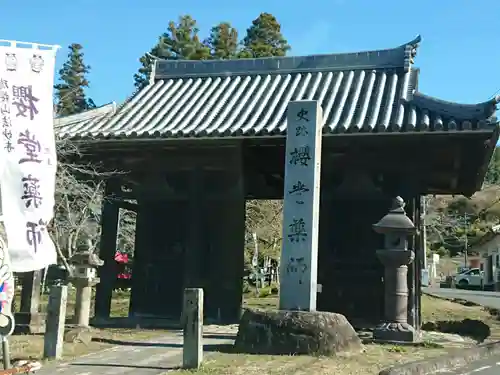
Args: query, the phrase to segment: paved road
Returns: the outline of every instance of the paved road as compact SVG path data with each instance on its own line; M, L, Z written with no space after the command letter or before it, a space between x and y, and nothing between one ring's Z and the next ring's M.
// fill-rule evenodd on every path
M182 361L182 333L174 333L154 338L146 341L124 342L118 346L99 352L80 357L70 362L45 365L36 375L116 375L120 374L141 375L154 375L163 374L170 370L179 368ZM206 334L204 338L204 351L208 354L217 347L233 343L233 337L229 335Z
M482 305L483 306L498 309L500 309L500 292L477 291L471 290L467 290L442 288L421 288L425 293L441 297L461 299L465 300Z
M449 375L500 375L500 357L493 357L486 360L474 362L471 364L469 366L454 370L448 370L442 371L436 374Z

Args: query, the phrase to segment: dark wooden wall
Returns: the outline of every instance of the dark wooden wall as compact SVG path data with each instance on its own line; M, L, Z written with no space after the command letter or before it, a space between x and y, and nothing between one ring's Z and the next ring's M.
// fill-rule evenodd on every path
M131 302L131 316L155 316L179 318L181 313L183 289L187 287L202 287L205 291L205 317L224 322L239 320L242 297L242 281L244 261L245 212L244 183L241 162L240 148L226 149L226 162L217 169L212 165L195 164L192 169L180 169L171 173L165 172L165 180L169 190L168 195L154 194L150 195L142 194L137 198L139 204Z
M354 325L376 324L383 318L384 292L382 278L384 274L384 270L375 253L376 249L381 248L382 238L373 231L372 225L388 212L388 198L338 197L324 194L321 201L320 216L320 241L318 265L318 283L322 285L322 291L318 296L318 310L337 312L345 315Z

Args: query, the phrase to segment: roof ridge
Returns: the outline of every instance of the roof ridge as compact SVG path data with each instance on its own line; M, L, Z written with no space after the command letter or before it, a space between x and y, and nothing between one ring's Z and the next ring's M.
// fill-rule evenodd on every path
M308 72L324 70L341 70L403 68L409 70L414 61L418 46L421 41L421 36L419 35L410 41L395 48L345 53L312 55L306 56L271 57L228 60L175 60L155 59L153 72L155 80L178 77L224 75L239 75L293 72Z

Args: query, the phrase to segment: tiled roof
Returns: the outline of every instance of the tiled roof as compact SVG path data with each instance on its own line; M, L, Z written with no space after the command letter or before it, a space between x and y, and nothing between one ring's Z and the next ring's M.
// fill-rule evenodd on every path
M81 132L88 133L86 129L97 127L104 123L115 114L117 108L116 104L113 102L102 106L79 114L61 117L56 117L54 120L54 128L57 135L61 137L70 137Z
M416 92L419 70L412 67L420 37L413 41L394 49L366 52L315 56L213 61L158 61L155 67L155 75L150 85L141 90L112 115L99 116L95 119L69 124L63 127L65 137L165 137L169 138L284 135L286 131L286 109L290 100L318 100L323 109L323 133L336 134L358 132L376 132L454 131L497 128L495 114L497 99L475 105L463 105L442 101Z

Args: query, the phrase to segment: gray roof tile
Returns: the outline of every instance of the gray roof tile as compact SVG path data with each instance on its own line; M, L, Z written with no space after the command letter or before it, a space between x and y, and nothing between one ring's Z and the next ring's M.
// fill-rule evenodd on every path
M77 134L88 134L88 129L94 128L98 128L114 115L117 109L116 103L112 102L103 106L74 115L54 118L54 127L56 134L60 137L71 137Z
M461 105L432 98L415 91L419 71L411 67L419 38L413 41L395 49L361 53L318 56L256 59L225 61L159 61L155 68L155 78L152 83L137 93L115 112L97 113L92 119L88 116L82 119L61 123L57 134L72 137L167 137L171 138L284 135L286 131L286 107L290 100L318 100L323 109L323 133L336 134L358 132L456 131L497 128L495 113L497 99L474 105Z

